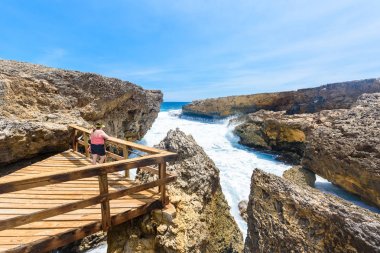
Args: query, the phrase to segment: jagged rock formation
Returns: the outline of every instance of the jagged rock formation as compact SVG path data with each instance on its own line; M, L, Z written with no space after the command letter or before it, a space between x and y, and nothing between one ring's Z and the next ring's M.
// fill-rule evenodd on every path
M194 101L190 104L183 107L183 113L186 114L207 117L224 117L236 114L243 114L255 112L260 110L281 111L285 111L289 114L308 113L314 113L322 110L348 108L354 103L361 94L366 93L371 93L380 92L380 79L367 79L365 80L328 84L316 88L302 89L295 91L236 96L232 96L219 98Z
M253 173L251 181L251 191L248 206L248 231L245 246L245 253L258 252L342 252L346 253L363 252L380 252L380 215L355 206L334 196L322 193L310 187L303 187L281 178L256 169Z
M309 135L302 164L305 167L347 190L380 207L380 103L380 93L374 94L366 94L362 95L351 109L337 112L330 112L334 114L325 124L320 124L316 125Z
M280 112L276 112L260 110L258 112L249 114L239 119L243 123L235 127L234 133L240 137L240 143L247 146L255 148L255 149L267 151L279 154L278 159L293 164L299 164L303 156L306 138L306 131L312 125L315 120L313 114L308 114L286 115L284 111Z
M106 131L113 135L134 139L140 139L151 126L158 114L160 105L162 101L162 93L158 91L150 91L128 82L113 78L109 78L94 74L50 68L38 65L5 60L0 60L0 164L9 163L41 153L61 151L67 149L69 139L67 124L74 123L88 127L91 123L101 120L106 126Z
M293 182L301 186L307 186L314 187L315 185L316 177L314 173L306 169L301 166L295 166L291 168L285 171L284 170L283 176L284 178Z
M218 169L212 161L190 135L186 135L177 129L169 131L168 135L157 147L178 153L178 157L176 161L170 163L167 168L168 172L177 173L177 181L168 187L168 195L175 208L175 214L165 215L167 218L162 222L158 224L154 214L143 218L147 221L143 225L139 222L134 222L132 228L130 224L120 226L109 233L108 240L109 246L108 253L115 253L122 252L122 249L129 249L125 252L215 252L242 252L243 246L242 234L230 213L230 209L221 189ZM149 180L150 176L142 173L138 176L142 180ZM120 233L126 236L119 237ZM148 227L153 229L146 229Z

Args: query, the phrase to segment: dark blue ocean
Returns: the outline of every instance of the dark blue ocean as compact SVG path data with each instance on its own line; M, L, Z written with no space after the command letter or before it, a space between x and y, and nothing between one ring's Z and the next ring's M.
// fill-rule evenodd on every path
M163 102L161 105L160 111L163 112L171 110L177 110L182 108L182 106L183 106L190 103L191 102Z

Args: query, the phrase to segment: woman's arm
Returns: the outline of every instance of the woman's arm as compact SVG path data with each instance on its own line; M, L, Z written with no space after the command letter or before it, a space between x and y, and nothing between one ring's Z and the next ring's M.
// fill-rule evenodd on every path
M103 131L102 131L101 135L105 140L109 139L109 136Z

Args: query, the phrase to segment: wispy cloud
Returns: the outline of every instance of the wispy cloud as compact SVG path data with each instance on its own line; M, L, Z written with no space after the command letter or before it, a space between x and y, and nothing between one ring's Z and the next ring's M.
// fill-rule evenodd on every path
M333 82L380 76L380 17L378 13L380 1L366 0L333 0L307 1L299 0L277 1L242 0L213 0L153 1L149 0L133 1L82 1L78 3L73 0L48 2L43 0L37 4L27 3L20 4L15 1L0 2L0 9L8 10L0 16L0 47L4 49L0 57L31 61L47 65L100 73L136 83L146 88L163 90L166 100L191 100L200 98L297 89ZM75 9L70 8L71 4L75 4Z
M53 48L51 49L45 49L43 53L40 55L36 57L34 61L39 64L41 64L49 66L59 66L62 60L68 55L67 50L66 50L63 48Z

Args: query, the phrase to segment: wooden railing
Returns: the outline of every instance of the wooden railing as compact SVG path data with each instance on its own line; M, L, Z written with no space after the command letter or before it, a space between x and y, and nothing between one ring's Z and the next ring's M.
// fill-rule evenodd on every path
M110 206L110 200L116 199L155 187L159 187L160 197L161 204L165 205L167 200L165 186L166 184L175 180L176 177L166 172L166 162L173 160L177 154L169 152L114 138L111 138L106 142L119 145L125 150L132 148L147 153L143 156L127 159L126 154L122 157L115 153L116 161L100 164L68 169L63 172L55 173L46 173L40 176L26 176L16 180L10 180L0 183L0 194L10 193L18 191L76 180L91 177L97 176L99 183L99 195L89 198L38 211L30 214L21 215L0 221L0 231L63 214L76 210L99 204L101 205L102 230L107 231L111 225ZM150 182L115 191L109 192L107 174L110 173L124 170L128 171L133 168L140 168L144 168L148 171L159 175L157 180ZM79 144L83 145L87 151L88 142L87 141L90 130L73 125L69 126L75 129L73 139L73 152L77 152ZM84 140L82 141L77 139L78 132L84 133ZM158 169L145 166L157 166Z
M132 153L138 156L143 156L147 154L157 154L162 153L162 150L156 149L132 142L111 137L105 142L107 148L106 153L108 159L118 160L122 160L127 159ZM91 130L75 125L69 125L69 127L73 129L72 136L72 149L77 152L79 151L79 145L84 147L83 153L88 157L90 157L89 148L89 142ZM129 170L125 170L125 176L129 178Z

